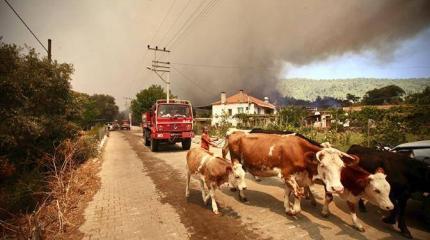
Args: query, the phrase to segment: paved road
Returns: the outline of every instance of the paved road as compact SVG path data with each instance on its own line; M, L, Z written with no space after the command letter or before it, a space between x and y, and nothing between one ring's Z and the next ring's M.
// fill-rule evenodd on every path
M384 224L379 220L385 213L377 208L369 207L369 212L359 215L367 232L361 233L352 228L346 204L338 199L331 206L332 215L328 218L322 218L320 214L323 192L322 186L313 186L312 190L315 194L319 204L315 207L305 200L302 205L303 213L296 217L289 217L284 212L283 201L283 184L276 178L265 179L259 183L254 182L252 178L248 178L248 203L241 203L237 197L237 193L233 193L226 189L216 192L221 213L218 217L212 213L210 207L203 204L196 181L193 182L189 201L185 199L185 158L186 152L181 150L179 145L162 147L161 152L151 153L144 145L139 131L123 132L112 132L103 153L104 160L100 174L102 183L101 188L85 211L86 223L79 229L86 234L84 239L281 239L402 239L394 227ZM423 224L412 217L409 221L410 229L416 239L430 239L430 234ZM419 210L419 204L413 202L408 209L410 215L414 216ZM219 155L220 149L214 150Z

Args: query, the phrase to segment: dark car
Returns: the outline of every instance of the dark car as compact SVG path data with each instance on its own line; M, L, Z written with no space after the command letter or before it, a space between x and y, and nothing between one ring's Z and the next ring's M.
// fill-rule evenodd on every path
M130 130L130 124L128 120L123 120L121 123L121 127L120 125L121 130L126 129L126 130Z
M400 153L404 153L409 154L410 157L424 162L430 165L430 140L426 140L422 141L412 142L401 144L391 149L391 151Z
M425 163L430 167L430 140L425 140L423 141L411 142L398 145L398 146L394 147L391 151L395 152L408 154L412 158L414 158ZM430 198L429 193L416 193L412 195L413 199L423 202L422 208L422 212L426 221L426 222L430 224Z

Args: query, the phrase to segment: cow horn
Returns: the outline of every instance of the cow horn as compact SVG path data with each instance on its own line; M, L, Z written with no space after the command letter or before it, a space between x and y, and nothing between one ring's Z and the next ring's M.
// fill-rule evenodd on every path
M331 144L329 142L325 142L320 144L323 148L331 148Z
M317 161L321 162L319 161L321 161L320 158L321 154L323 154L322 151L320 151L316 153L316 157Z

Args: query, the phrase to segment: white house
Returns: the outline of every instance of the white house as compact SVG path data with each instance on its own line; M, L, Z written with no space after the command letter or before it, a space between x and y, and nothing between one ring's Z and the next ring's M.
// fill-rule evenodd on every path
M220 123L223 119L223 115L228 118L224 118L234 126L237 126L239 120L233 116L240 113L261 115L272 114L276 114L276 109L275 105L271 104L268 97L266 97L262 100L247 94L242 90L241 90L236 94L226 98L226 92L222 92L221 95L220 100L212 103L212 120L211 124L216 125Z

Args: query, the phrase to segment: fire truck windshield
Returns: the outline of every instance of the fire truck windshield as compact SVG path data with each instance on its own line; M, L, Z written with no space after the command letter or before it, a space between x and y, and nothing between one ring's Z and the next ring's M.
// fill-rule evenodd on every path
M190 108L188 105L170 104L160 104L158 107L158 111L157 113L158 117L164 118L179 117L183 118L188 117L190 117L191 113L190 112Z

